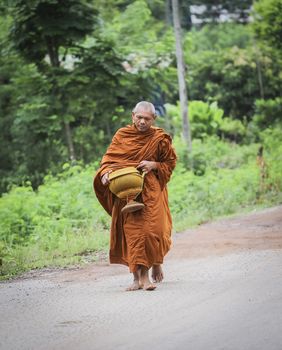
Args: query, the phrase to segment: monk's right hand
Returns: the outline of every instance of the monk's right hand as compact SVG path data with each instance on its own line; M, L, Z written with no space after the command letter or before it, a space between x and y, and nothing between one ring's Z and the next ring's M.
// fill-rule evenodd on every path
M108 185L110 182L109 177L109 173L112 171L108 171L110 172L107 172L102 176L101 181L104 186Z

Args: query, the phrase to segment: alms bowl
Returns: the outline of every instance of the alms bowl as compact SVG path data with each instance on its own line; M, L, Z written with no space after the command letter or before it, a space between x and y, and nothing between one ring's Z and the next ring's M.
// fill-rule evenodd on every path
M109 174L109 179L110 181L109 188L111 192L121 199L125 199L126 200L130 198L134 198L142 191L144 179L142 175L135 167L128 167L121 169L117 170Z

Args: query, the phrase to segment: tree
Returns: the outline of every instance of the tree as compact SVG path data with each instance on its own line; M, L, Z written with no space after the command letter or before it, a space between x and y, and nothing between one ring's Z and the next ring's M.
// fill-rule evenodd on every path
M10 12L12 8L7 7L0 20L0 126L1 130L0 141L0 160L1 166L0 193L7 190L12 184L21 184L28 180L36 187L41 184L46 172L55 174L61 171L62 164L75 154L67 142L66 127L67 122L71 131L71 140L77 160L87 163L94 161L104 152L104 148L118 126L119 119L112 122L112 117L122 115L122 109L119 105L128 88L128 77L122 65L123 59L117 51L114 42L96 30L84 38L76 41L76 37L71 41L65 41L65 47L60 46L56 56L60 66L51 65L47 47L40 35L23 30L22 37L20 31L16 36L14 31L18 24L12 16L7 16L7 8ZM37 37L38 45L31 39ZM9 35L12 27L12 42ZM33 2L34 6L40 2ZM30 45L28 50L25 45ZM28 40L23 44L24 39ZM78 26L83 27L82 23ZM32 3L28 2L26 6Z
M53 94L55 99L54 108L54 114L61 114L62 110L58 111L58 105L65 106L66 102L60 89L57 77L65 73L61 67L62 63L66 58L69 50L93 31L97 14L94 8L89 4L82 0L36 0L30 1L16 0L13 8L14 24L12 30L12 37L16 48L27 60L36 64L41 71L48 72L53 86ZM62 121L68 146L70 159L72 160L76 159L70 125L70 118L66 115L62 115ZM49 70L45 58L48 57L51 67Z
M224 109L226 115L234 118L243 120L245 119L250 120L254 114L255 100L264 96L265 99L272 99L279 95L280 88L279 77L280 65L278 56L273 49L262 45L258 45L258 50L253 44L253 34L250 27L233 23L223 23L215 26L210 24L205 26L200 29L194 29L185 35L185 57L189 70L188 83L190 100L201 100L209 102L217 101L220 107ZM263 81L263 93L262 90L260 81ZM260 71L258 75L258 61L260 66Z

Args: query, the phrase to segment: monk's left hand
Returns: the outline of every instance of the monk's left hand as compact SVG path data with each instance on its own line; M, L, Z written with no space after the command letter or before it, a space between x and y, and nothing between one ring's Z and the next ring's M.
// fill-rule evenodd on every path
M157 169L157 163L153 161L148 161L144 160L142 161L138 164L137 169L140 169L141 170L146 174L153 170Z

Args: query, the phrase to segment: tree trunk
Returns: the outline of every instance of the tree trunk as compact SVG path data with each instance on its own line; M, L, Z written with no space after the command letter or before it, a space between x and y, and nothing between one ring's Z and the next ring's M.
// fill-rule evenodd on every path
M72 162L76 160L76 157L73 143L71 130L69 122L64 122L65 130L66 137L68 146L69 154L70 159Z
M51 37L47 37L45 38L48 54L50 61L52 67L59 67L60 65L58 49L59 49L54 41L55 40Z
M59 53L59 47L55 39L51 37L46 37L46 44L49 57L51 65L54 68L59 68L60 66ZM67 142L69 157L71 161L75 161L76 159L75 151L72 136L71 129L70 125L68 121L65 121L64 124L65 134ZM58 89L55 76L54 77L54 85L55 95L58 96Z
M176 47L177 69L178 74L179 94L180 103L182 119L182 126L183 136L185 141L187 145L187 149L191 155L192 146L190 126L188 112L188 101L186 84L185 77L185 69L183 53L181 39L181 28L180 24L179 13L178 0L172 0L173 21L175 37Z
M256 40L254 38L253 40L256 54L255 57L256 65L258 77L259 88L260 90L260 98L263 99L264 99L264 88L262 76L262 72L260 59L260 55L259 50L256 44Z
M261 99L264 99L264 90L262 77L261 68L261 64L259 58L256 58L256 64L258 76L258 80L260 89L260 95Z

